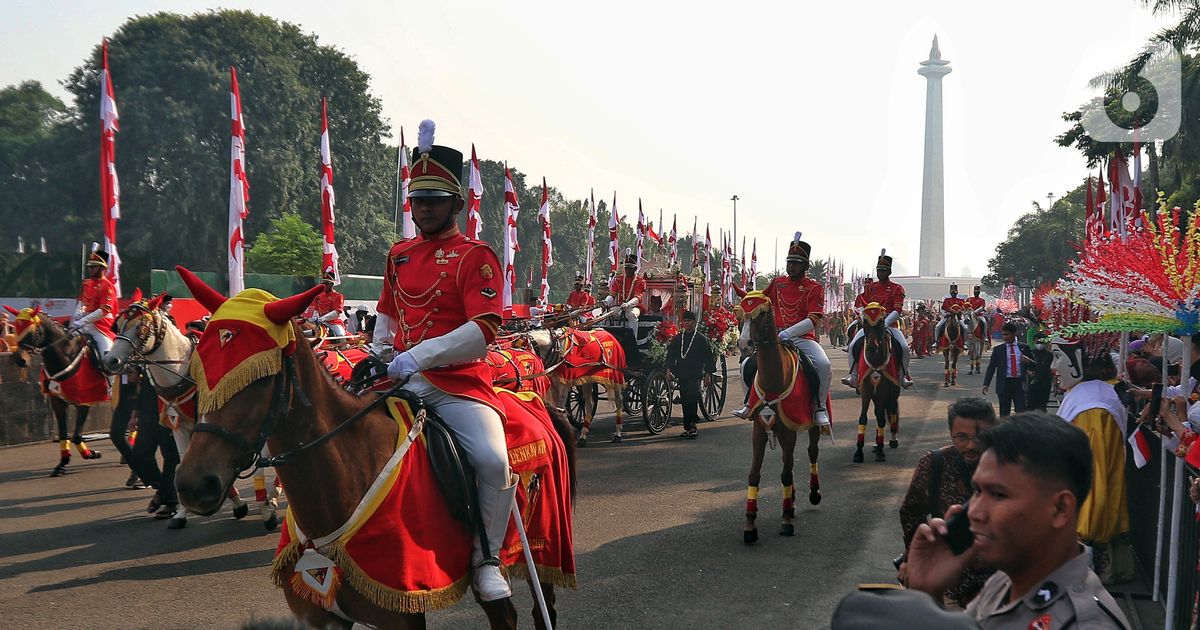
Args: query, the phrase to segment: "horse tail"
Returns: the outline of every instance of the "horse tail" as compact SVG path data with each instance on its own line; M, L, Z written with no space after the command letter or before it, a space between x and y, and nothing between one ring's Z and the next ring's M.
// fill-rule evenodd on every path
M545 405L550 417L556 433L563 444L566 452L571 496L573 504L576 492L576 450L574 432L565 413L549 405Z

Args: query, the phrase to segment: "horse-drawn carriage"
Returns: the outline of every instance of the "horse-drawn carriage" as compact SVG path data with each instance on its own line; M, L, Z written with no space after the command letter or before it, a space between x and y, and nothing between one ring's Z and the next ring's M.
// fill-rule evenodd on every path
M649 308L640 316L635 330L620 310L602 313L598 319L583 323L583 328L596 327L612 335L623 348L626 362L621 371L624 377L620 403L625 413L642 417L646 430L652 434L659 434L670 425L677 399L678 385L667 377L665 365L665 346L669 339L660 339L659 330L677 328L683 312L689 308L697 312L698 320L703 320L702 311L704 300L702 279L664 274L646 276L646 292L642 300ZM721 415L727 396L727 366L722 357L710 382L701 389L700 411L706 420L715 420ZM605 390L575 386L568 391L566 407L568 417L575 428L581 428L587 415L584 404L589 391L595 404Z

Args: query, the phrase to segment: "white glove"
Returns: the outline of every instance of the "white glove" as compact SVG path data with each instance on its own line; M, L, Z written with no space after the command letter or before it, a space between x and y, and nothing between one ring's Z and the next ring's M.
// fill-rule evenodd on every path
M623 303L622 306L624 308L629 308L634 306L638 304L639 299L635 297Z
M614 301L614 299L612 295L608 295L610 296L606 296L603 302L606 307L611 307Z
M900 317L900 312L892 311L886 316L884 321L885 325L889 326L898 321Z
M399 354L388 364L387 373L392 380L398 384L404 384L416 373L420 371L417 362L410 353L406 351Z
M323 323L328 322L334 319L338 316L338 313L335 309L319 317L318 320Z

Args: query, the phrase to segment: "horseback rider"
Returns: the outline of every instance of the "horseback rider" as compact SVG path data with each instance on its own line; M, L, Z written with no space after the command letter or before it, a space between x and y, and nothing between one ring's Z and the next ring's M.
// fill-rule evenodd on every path
M810 263L811 244L800 240L801 235L798 231L789 247L786 261L786 276L778 276L762 291L771 301L780 342L787 344L810 359L819 377L819 387L814 418L818 425L829 425L830 419L826 404L832 375L830 361L816 338L816 326L824 315L824 289L822 285L806 276Z
M490 371L484 359L502 321L500 263L487 243L465 237L457 228L455 217L466 206L459 176L464 155L458 150L433 144L434 123L424 120L413 159L409 196L418 235L395 243L387 254L385 279L374 330L375 346L393 347L398 353L388 366L388 376L423 398L452 430L476 474L481 521L490 548L484 550L477 535L472 554L473 586L480 601L493 601L511 597L511 588L500 569L499 552L504 541L517 488L510 470L501 412L502 404L492 387Z
M90 254L85 265L87 276L82 283L76 317L69 324L69 331L82 333L91 338L98 354L102 355L110 349L115 335L111 329L115 319L117 300L116 290L112 281L106 275L109 255L104 250L97 250Z
M627 249L623 266L624 274L614 279L611 284L609 296L605 298L604 303L606 307L612 307L615 303L621 307L627 327L631 328L637 337L638 321L643 309L641 301L646 290L646 282L644 278L637 275L638 264L637 256Z
M967 308L966 301L958 295L958 287L956 283L949 286L949 294L943 298L941 305L941 313L942 317L935 328L934 341L938 344L945 326L952 315ZM960 320L959 322L962 332L961 338L964 339L968 333L966 324ZM954 310L955 305L960 308Z
M328 327L329 335L335 337L346 337L346 332L344 314L345 299L343 294L333 289L336 279L333 267L327 267L322 276L321 283L326 285L327 289L324 293L318 294L304 317L315 324L324 324Z
M892 257L887 255L885 250L881 250L876 269L879 280L865 284L863 291L856 297L854 305L856 309L861 309L872 303L877 303L890 311L884 319L888 331L899 344L901 364L903 372L903 387L910 388L913 384L909 371L910 353L903 334L898 325L898 321L902 314L905 296L905 290L901 285L891 282ZM849 352L850 373L840 381L851 387L858 387L857 368L862 342L865 332L860 327L850 345Z
M973 295L965 300L965 303L972 312L975 317L979 318L979 324L982 328L981 336L984 341L985 348L990 348L990 335L988 331L989 326L988 317L983 314L986 309L986 301L980 296L981 288L978 284L973 287Z
M581 273L575 277L573 290L569 295L567 299L566 304L569 309L577 309L593 305L596 300L589 292L584 290L585 278Z

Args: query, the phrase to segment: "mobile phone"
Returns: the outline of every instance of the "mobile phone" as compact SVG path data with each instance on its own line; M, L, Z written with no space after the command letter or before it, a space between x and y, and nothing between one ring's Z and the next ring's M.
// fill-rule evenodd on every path
M972 546L974 540L974 536L970 529L968 514L969 508L969 501L967 501L960 512L946 520L946 524L948 531L945 540L948 546L955 555L960 555Z
M1152 387L1152 393L1149 405L1150 409L1149 416L1152 419L1157 418L1160 412L1163 392L1163 383L1155 383Z

